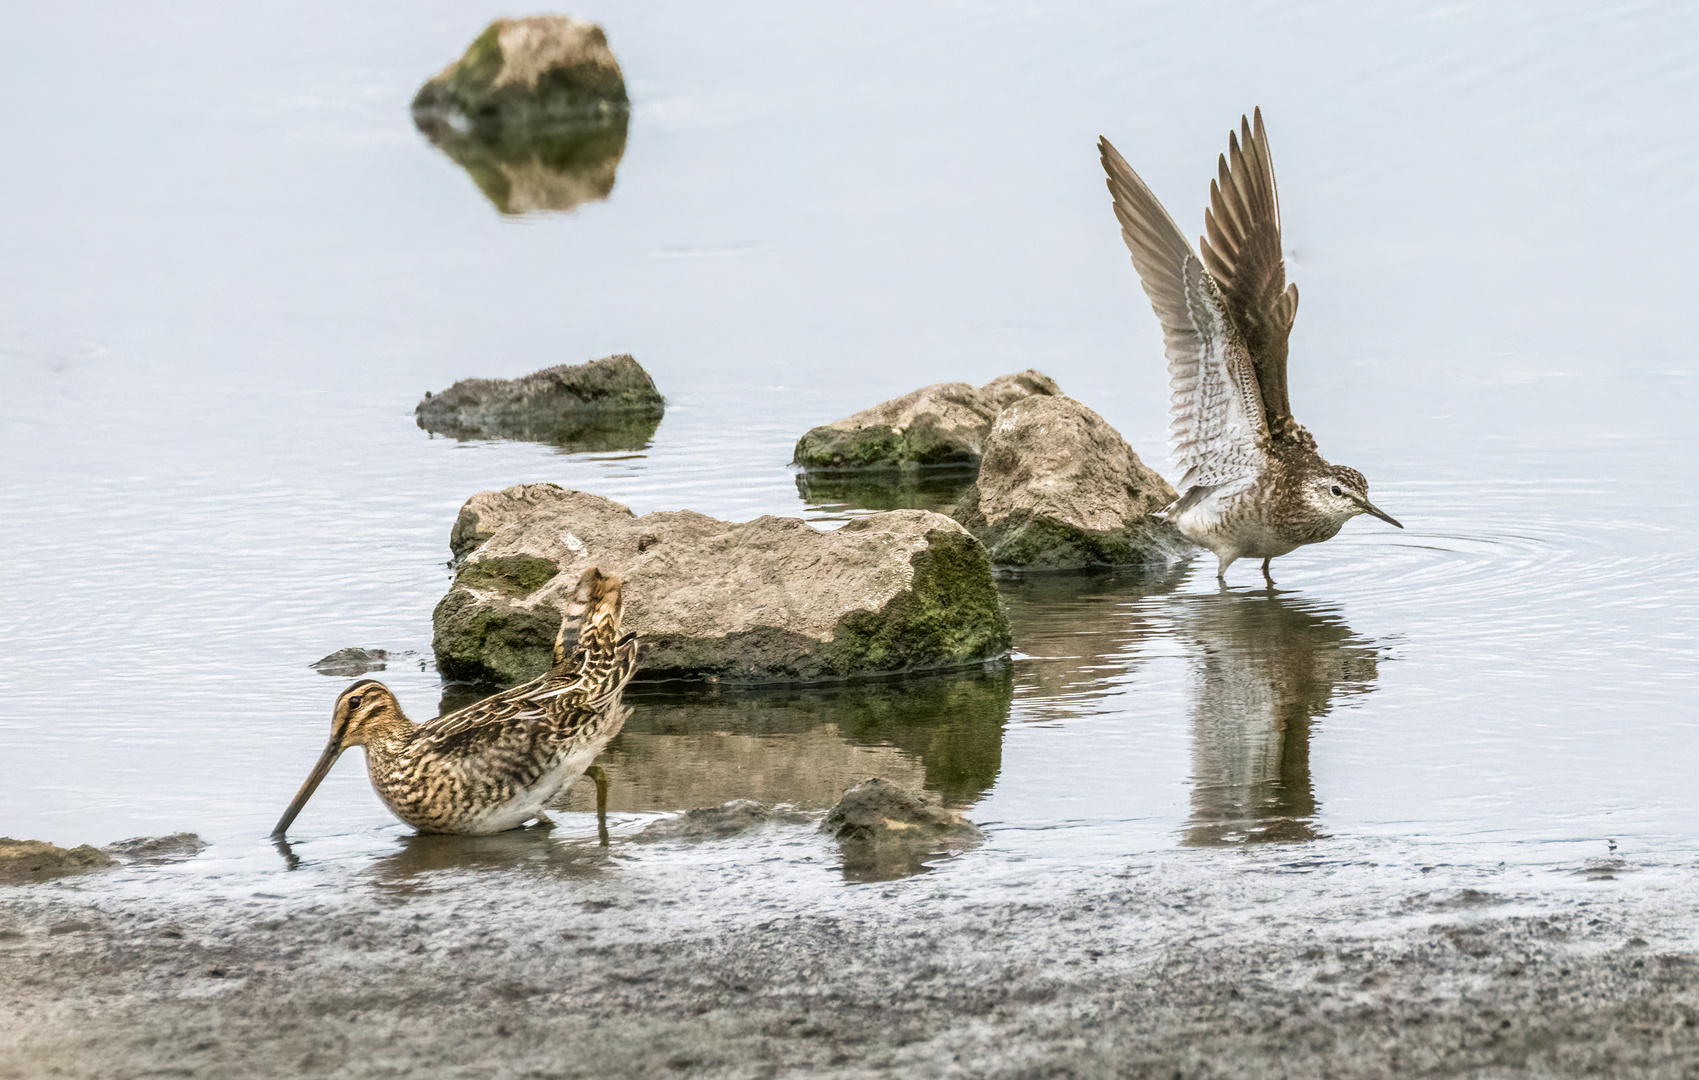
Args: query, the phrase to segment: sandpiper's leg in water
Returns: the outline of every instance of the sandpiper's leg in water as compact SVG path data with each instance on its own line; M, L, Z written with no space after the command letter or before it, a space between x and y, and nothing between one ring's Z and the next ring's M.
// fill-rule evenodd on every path
M537 826L542 828L553 829L556 824L544 812L540 811L534 815Z
M1218 555L1218 563L1217 580L1223 585L1225 585L1225 573L1229 566L1236 560L1237 556L1228 556Z
M595 783L597 795L597 817L599 842L603 846L609 845L609 835L606 823L606 816L608 797L608 780L605 772L600 765L592 765L585 771Z
M1269 586L1273 586L1275 582L1271 575L1270 566L1271 558L1265 558L1262 563L1262 572L1266 582Z

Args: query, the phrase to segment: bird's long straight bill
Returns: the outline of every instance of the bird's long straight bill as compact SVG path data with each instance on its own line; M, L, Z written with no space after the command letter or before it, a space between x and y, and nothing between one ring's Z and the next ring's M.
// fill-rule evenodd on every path
M271 838L281 838L335 763L343 750L339 738L333 736L312 771L291 802L271 834Z
M1401 523L1370 503L1366 500L1361 500L1359 504L1365 512L1401 529L1404 528Z

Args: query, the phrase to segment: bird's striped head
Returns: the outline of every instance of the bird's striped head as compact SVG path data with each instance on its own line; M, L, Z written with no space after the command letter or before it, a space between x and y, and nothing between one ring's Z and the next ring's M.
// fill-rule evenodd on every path
M352 684L341 693L333 708L332 741L342 749L366 744L378 730L404 718L397 700L391 691L380 681L369 679L362 679Z
M1308 477L1305 493L1306 501L1321 515L1339 524L1357 515L1367 513L1400 528L1404 528L1399 522L1372 504L1367 497L1368 483L1363 474L1349 467L1327 464Z

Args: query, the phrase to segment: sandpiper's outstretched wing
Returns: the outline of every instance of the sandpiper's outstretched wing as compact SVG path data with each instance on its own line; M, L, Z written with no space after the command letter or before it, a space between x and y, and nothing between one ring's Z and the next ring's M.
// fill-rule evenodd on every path
M1218 180L1210 182L1211 206L1205 213L1206 237L1199 241L1204 264L1217 284L1234 327L1238 330L1255 370L1268 425L1277 434L1284 433L1292 419L1287 390L1288 338L1298 304L1298 289L1285 283L1277 191L1267 138L1259 108L1254 111L1254 123L1242 117L1240 135L1229 134L1229 152L1218 159Z
M1183 495L1194 486L1214 486L1256 471L1264 459L1259 443L1268 432L1254 367L1214 282L1185 238L1145 184L1106 139L1100 139L1100 150L1122 235L1163 330L1171 380L1171 441L1175 459L1183 474L1176 487Z

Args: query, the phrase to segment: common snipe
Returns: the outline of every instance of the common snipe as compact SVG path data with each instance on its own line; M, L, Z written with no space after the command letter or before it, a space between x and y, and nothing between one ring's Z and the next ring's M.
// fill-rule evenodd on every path
M1186 537L1218 557L1218 580L1237 558L1261 558L1264 578L1273 585L1268 562L1301 546L1331 539L1350 518L1366 512L1402 529L1402 525L1368 501L1366 478L1354 469L1330 464L1319 455L1314 438L1292 417L1287 391L1288 338L1299 300L1296 285L1286 285L1275 177L1259 108L1220 158L1198 256L1144 182L1105 138L1099 148L1124 240L1163 330L1171 382L1171 444L1183 476L1175 486L1181 497L1164 512Z
M364 746L370 779L380 798L399 819L425 833L489 834L515 828L532 819L547 823L545 806L590 767L599 752L619 731L628 713L620 696L635 669L638 649L634 634L620 635L622 581L592 568L583 574L570 600L554 645L552 667L544 675L421 725L408 720L390 690L375 680L360 680L343 691L334 706L332 737L271 835L281 838L341 754L351 746ZM595 768L600 810L605 808L605 780Z

